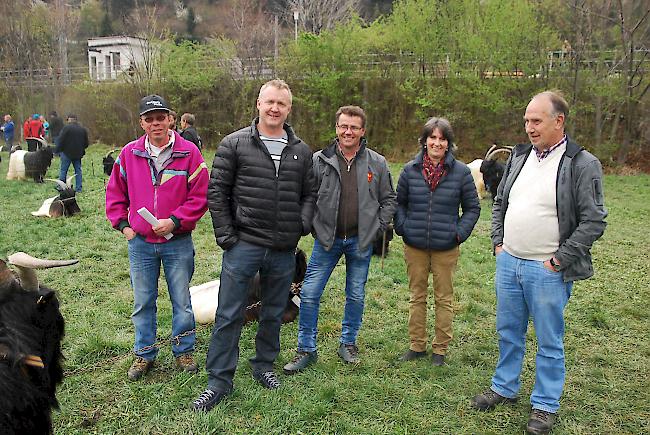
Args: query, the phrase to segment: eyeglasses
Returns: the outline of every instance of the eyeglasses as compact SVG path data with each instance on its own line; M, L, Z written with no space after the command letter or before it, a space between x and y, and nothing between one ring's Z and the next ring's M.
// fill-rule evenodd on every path
M344 125L338 125L337 123L336 127L342 131L344 132L348 130L349 128L352 132L356 133L358 132L363 128L358 126L353 126L342 124Z
M160 122L167 120L168 116L167 114L159 114L155 116L148 116L141 118L147 123L152 123L154 120Z

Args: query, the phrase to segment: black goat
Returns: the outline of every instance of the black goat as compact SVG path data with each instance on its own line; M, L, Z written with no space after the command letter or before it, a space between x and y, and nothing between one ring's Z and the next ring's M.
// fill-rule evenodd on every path
M39 284L33 269L54 267L74 264L79 260L60 261L40 260L23 253L9 255L9 263L17 267L19 279L17 279L4 261L0 259L0 392L0 431L3 435L18 434L52 434L51 410L58 409L58 402L56 398L56 388L63 378L61 343L64 335L64 320L59 309L59 303L53 290Z
M483 179L486 189L491 193L493 202L496 197L498 186L503 176L506 165L496 160L483 160L480 167L480 171L483 175Z
M43 179L50 165L53 158L53 149L49 145L32 152L21 150L16 151L11 154L7 176L7 180L33 178L36 183L43 183Z
M491 193L493 202L496 198L498 186L504 174L505 164L498 161L497 156L498 154L503 153L507 156L512 152L512 146L501 146L496 143L494 143L487 152L484 160L480 161L479 172L480 170L481 183L485 189ZM479 191L479 198L483 198L482 197ZM479 190L479 186L477 184L477 191Z
M307 261L306 254L300 248L296 248L295 253L295 270L291 288L289 289L286 308L282 319L282 323L288 323L294 321L297 317L299 312L300 292L307 268ZM259 273L257 273L252 280L248 290L249 296L248 301L248 305L245 311L245 323L258 320L261 308L261 292L262 292Z
M46 199L38 210L30 213L34 216L43 216L52 217L71 216L81 212L81 211L76 200L76 193L71 184L71 180L75 177L71 175L68 179L67 184L57 179L45 179L57 183L59 193L57 196Z
M107 153L105 157L103 157L102 162L103 166L103 170L106 175L109 176L111 175L115 160L111 155L115 152L120 150L118 149L113 149Z
M215 316L218 306L219 300L220 280L214 280L189 288L194 315L196 322L202 324L206 324L214 322ZM300 303L300 292L307 268L307 261L306 254L300 248L296 248L295 253L295 269L291 287L287 291L287 303L282 321L283 323L292 322L298 315ZM251 280L248 291L248 305L245 311L245 317L244 322L247 323L258 319L261 308L261 294L262 292L259 274L256 274Z

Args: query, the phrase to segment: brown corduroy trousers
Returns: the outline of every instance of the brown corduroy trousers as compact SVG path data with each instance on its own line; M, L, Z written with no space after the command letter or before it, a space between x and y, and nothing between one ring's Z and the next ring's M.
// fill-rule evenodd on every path
M433 278L434 299L435 305L435 337L432 343L432 351L436 354L445 355L449 344L453 337L453 286L452 281L459 255L459 247L444 251L421 250L405 244L404 248L411 295L409 309L408 329L410 340L410 349L417 352L425 351L428 339L426 329L427 321L426 317L427 309L428 283L429 273Z

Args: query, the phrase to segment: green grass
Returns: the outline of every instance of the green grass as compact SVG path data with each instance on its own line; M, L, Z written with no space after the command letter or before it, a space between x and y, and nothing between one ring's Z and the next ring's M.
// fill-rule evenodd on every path
M133 333L130 317L132 300L125 243L120 234L111 229L104 215L104 183L100 157L110 148L93 145L83 162L85 191L78 199L83 214L67 219L33 218L28 212L38 209L43 199L56 194L51 183L5 181L8 157L4 152L0 170L0 256L19 251L50 258L80 258L80 264L71 268L41 271L41 280L58 290L67 331L63 346L67 376L57 393L62 407L53 417L57 434L113 433L180 434L231 433L288 434L343 433L394 434L459 433L521 433L529 411L528 399L534 379L534 338L531 333L522 376L523 384L519 404L485 413L474 412L469 405L470 397L488 386L497 358L493 281L494 265L489 238L490 203L483 200L481 218L471 238L463 245L455 285L455 333L446 367L434 368L425 359L399 365L395 359L407 348L408 287L401 240L394 240L382 272L379 260L373 258L367 288L367 306L359 341L363 363L357 367L345 366L336 355L343 306L344 266L337 267L325 291L320 318L319 361L312 369L292 377L281 376L282 387L277 391L267 391L252 381L247 361L254 353L255 324L243 328L240 364L235 377L235 392L228 400L205 416L190 412L189 404L207 384L204 370L195 376L176 372L169 346L162 347L155 370L141 382L127 382L126 371L130 364ZM608 230L594 248L596 277L576 284L566 312L567 381L555 434L642 433L650 428L649 361L650 240L647 221L650 214L650 176L607 176L605 182L606 203L610 213ZM206 215L195 230L196 268L193 283L201 283L219 277L221 252L215 245L210 220ZM296 345L297 323L283 326L278 371L292 356ZM170 336L171 307L162 281L159 302L159 337ZM211 327L198 327L196 359L204 366ZM299 245L309 253L313 240L304 237ZM58 172L59 159L55 160L47 176L54 178ZM402 165L393 164L395 180ZM211 161L214 151L207 151L206 158Z

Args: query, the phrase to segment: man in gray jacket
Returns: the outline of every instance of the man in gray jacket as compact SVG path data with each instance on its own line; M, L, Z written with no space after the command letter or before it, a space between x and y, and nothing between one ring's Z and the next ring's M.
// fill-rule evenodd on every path
M499 338L499 358L490 389L472 398L472 406L480 411L490 409L498 404L514 402L519 391L528 319L532 316L537 340L536 379L531 398L532 409L526 431L535 434L548 434L555 422L565 378L564 349L564 309L569 299L574 281L591 277L593 273L590 252L591 245L601 237L606 227L601 164L596 158L565 135L564 126L569 106L561 95L547 90L533 97L526 109L524 121L531 144L515 146L506 167L505 174L499 186L492 213L492 240L496 257L496 290L497 302L496 325Z
M384 157L367 148L365 137L365 112L359 106L343 106L335 113L337 139L329 147L314 154L314 170L318 191L313 225L314 245L301 292L301 299L297 353L293 360L283 368L286 374L297 373L317 360L316 341L320 299L330 275L343 254L346 259L346 299L338 354L347 363L359 363L356 343L364 308L365 288L372 251L372 243L389 225L396 207L396 196L388 166Z

